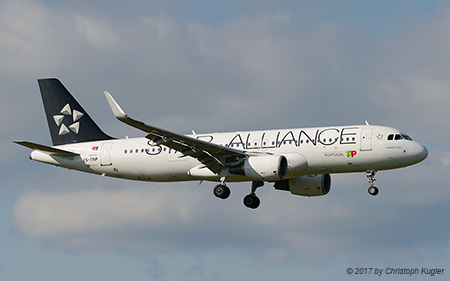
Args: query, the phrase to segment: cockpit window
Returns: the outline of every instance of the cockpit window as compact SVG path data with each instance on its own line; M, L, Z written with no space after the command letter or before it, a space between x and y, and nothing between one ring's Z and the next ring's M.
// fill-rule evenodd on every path
M390 140L407 140L412 141L412 140L408 135L404 134L390 134L387 139Z
M402 134L402 137L406 140L412 141L412 140L408 135L404 134Z

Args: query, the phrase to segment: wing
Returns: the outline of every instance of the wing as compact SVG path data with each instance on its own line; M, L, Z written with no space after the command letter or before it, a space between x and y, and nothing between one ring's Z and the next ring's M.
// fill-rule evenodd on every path
M205 168L209 168L213 173L220 173L223 168L234 165L242 159L248 157L245 152L216 144L207 142L187 136L178 134L146 124L140 121L135 120L129 117L122 109L114 99L111 94L105 91L105 95L112 110L116 118L125 123L131 126L141 130L147 133L146 138L152 140L159 145L163 145L176 150L182 153L184 157L189 156L197 159L203 164Z
M54 155L66 157L71 157L79 155L79 154L64 150L56 148L38 144L26 141L14 141L14 143L18 144L31 149L38 150L50 155Z

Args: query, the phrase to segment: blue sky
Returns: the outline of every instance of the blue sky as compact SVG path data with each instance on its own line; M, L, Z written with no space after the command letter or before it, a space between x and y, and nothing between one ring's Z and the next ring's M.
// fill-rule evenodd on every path
M450 166L450 151L448 130L450 91L450 5L445 1L252 1L136 1L123 2L97 1L0 1L0 91L3 101L0 106L2 156L0 160L0 280L237 280L297 280L301 278L320 280L348 280L348 267L410 268L435 267L450 270L449 231L450 192L446 175ZM250 190L248 183L230 184L232 195L226 202L212 196L212 183L139 183L87 175L29 161L27 150L10 142L23 139L50 145L50 139L36 80L45 77L58 77L102 128L114 137L143 136L140 132L119 123L113 116L102 93L108 89L131 115L148 123L181 133L285 128L373 123L402 129L429 149L430 154L425 162L409 168L377 173L377 183L381 193L375 198L368 195L365 174L333 175L331 194L317 198L304 198L273 190L270 183L257 191L263 204L256 212L243 207L242 199ZM446 280L448 272L432 278ZM375 276L357 276L365 280L380 278Z

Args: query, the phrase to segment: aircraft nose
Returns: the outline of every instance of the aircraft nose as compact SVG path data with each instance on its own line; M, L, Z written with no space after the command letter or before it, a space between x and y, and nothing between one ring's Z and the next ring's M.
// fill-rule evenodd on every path
M418 143L416 143L414 147L414 154L415 156L419 162L422 161L427 158L428 154L428 151L425 146L422 145Z

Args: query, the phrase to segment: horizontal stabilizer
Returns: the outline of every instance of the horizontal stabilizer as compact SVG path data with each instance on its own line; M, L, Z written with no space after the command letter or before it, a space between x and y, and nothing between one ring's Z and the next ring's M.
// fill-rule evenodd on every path
M64 150L56 148L38 144L26 141L14 141L14 143L21 145L28 148L41 151L48 154L56 155L66 157L75 156L79 155L79 154Z

